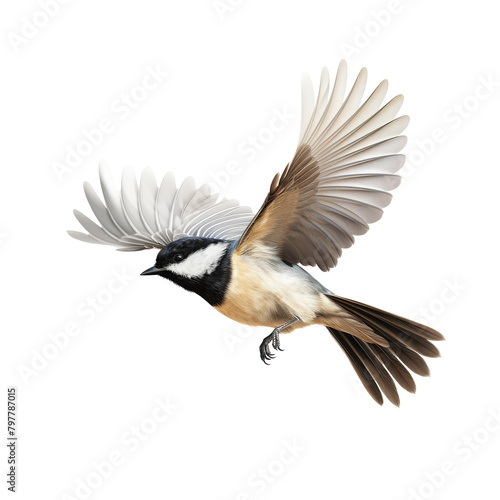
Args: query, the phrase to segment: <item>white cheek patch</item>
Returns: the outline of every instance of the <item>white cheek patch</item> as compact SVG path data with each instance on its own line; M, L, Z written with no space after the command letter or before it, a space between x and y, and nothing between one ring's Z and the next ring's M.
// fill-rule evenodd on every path
M199 278L205 275L211 274L217 267L229 244L227 243L216 243L208 246L193 253L181 262L172 264L165 267L165 269L174 273L187 278Z

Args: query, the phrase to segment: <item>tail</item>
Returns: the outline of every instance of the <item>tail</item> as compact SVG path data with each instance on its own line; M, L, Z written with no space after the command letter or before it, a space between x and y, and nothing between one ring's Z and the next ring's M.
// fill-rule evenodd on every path
M416 392L416 385L408 369L421 376L430 376L430 371L422 356L431 357L440 357L439 350L429 340L437 341L444 340L443 336L436 330L418 323L356 301L332 295L327 295L329 299L349 313L369 328L376 334L373 338L382 337L383 341L370 343L362 340L357 337L331 327L326 327L331 334L343 349L366 390L378 404L383 405L383 399L382 392L394 405L399 406L400 401L395 381L406 390L412 393Z

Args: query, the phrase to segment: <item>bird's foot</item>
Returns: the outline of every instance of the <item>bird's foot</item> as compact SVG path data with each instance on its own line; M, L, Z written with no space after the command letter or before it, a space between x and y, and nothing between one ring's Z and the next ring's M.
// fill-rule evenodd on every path
M276 333L276 328L272 333L264 338L259 348L261 360L266 364L270 364L268 362L276 356L272 353L269 346L271 344L276 350L276 344L275 337L278 338L279 333ZM278 348L279 348L279 338L277 341Z
M275 354L270 351L269 343L276 350L282 351L285 350L281 348L280 343L279 335L281 331L285 329L299 321L300 321L300 317L295 316L294 319L274 329L271 334L264 338L259 348L260 352L260 356L262 360L265 364L270 364L267 362L275 357Z

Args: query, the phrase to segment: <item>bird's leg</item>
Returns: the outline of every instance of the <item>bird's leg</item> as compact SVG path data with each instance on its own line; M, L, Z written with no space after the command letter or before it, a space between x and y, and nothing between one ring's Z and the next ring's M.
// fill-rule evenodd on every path
M275 357L275 354L272 354L270 350L269 345L271 342L274 349L277 350L284 351L280 346L279 335L281 331L298 322L300 319L297 315L293 319L282 325L274 329L271 334L265 337L262 342L259 348L260 350L260 356L262 360L266 365L269 360Z

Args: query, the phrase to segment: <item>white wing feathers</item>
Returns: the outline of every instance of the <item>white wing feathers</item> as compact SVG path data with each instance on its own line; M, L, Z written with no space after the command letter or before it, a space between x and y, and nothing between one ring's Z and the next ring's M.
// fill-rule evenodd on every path
M210 187L206 184L197 189L192 177L187 177L177 190L173 173L166 173L159 187L151 169L147 168L143 170L139 186L132 170L127 168L123 170L121 192L115 189L109 170L101 162L99 172L104 204L89 183L84 183L84 191L89 204L100 226L77 210L74 211L75 216L88 234L75 231L67 231L71 236L84 242L112 245L123 251L132 251L150 248L162 248L169 243L183 237L194 236L237 240L253 217L252 211L248 207L240 206L237 201L224 199L217 201L219 196L211 193Z
M363 104L361 104L367 81L367 71L364 67L358 75L352 89L344 100L347 83L347 66L343 59L339 65L332 92L328 99L329 75L325 67L322 72L317 100L315 106L312 84L306 84L303 90L304 105L307 114L302 117L304 129L298 144L310 147L320 173L320 191L331 198L330 204L341 212L345 209L345 217L360 216L363 221L358 221L368 229L367 225L376 221L382 216L382 209L390 203L391 195L385 192L393 189L399 185L400 177L394 174L404 165L405 157L398 154L406 143L406 137L397 135L403 132L409 121L408 115L395 118L403 103L403 96L399 94L382 107L388 88L387 79L381 82Z

